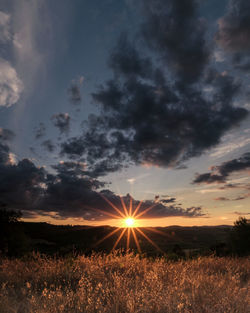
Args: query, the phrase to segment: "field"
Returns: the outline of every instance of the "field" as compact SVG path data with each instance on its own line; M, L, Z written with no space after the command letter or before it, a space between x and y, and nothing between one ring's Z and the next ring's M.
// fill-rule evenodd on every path
M116 253L104 255L96 254L89 257L80 256L59 259L42 257L36 254L26 259L1 259L0 264L0 313L7 313L16 312L20 313L35 312L40 313L77 312L102 313L109 312L158 313L192 312L197 313L201 312L220 313L245 313L250 311L249 305L250 295L250 258L227 258L205 257L190 260L174 262L169 261L163 258L155 259L142 258L131 253L123 255Z

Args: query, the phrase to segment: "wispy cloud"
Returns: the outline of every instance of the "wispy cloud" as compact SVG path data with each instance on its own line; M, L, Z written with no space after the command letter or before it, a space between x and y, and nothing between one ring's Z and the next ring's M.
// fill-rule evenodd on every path
M84 77L82 76L79 77L79 78L72 80L70 85L67 91L68 92L69 100L74 104L80 104L81 100L82 100L81 89L82 85L84 81Z
M47 1L21 0L23 1L15 0L12 13L13 42L16 67L19 74L24 82L26 92L31 92L38 76L43 74L48 60L50 43L52 39L51 37L52 31L51 24L49 18L49 11L47 7Z
M241 157L227 161L218 166L214 166L211 168L211 172L201 174L197 174L194 180L193 181L194 184L199 184L224 183L229 179L229 175L236 172L246 171L246 170L250 169L250 152L243 154Z
M214 148L212 152L210 154L211 157L215 158L219 158L225 156L225 155L242 148L248 145L250 145L250 138L249 138L246 136L239 136L235 135L234 137L230 136L229 139L227 135L226 137L218 147Z
M21 80L20 80L14 67L7 61L1 58L0 59L0 106L9 107L16 103L20 98L20 96L23 90L23 84Z
M4 12L0 11L0 41L1 43L5 43L11 40L10 23L10 15Z

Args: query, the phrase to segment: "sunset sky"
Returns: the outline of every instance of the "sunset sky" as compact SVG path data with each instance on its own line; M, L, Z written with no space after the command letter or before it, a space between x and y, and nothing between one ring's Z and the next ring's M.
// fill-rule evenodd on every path
M250 57L250 0L244 0L59 0L1 0L0 7L0 203L2 207L21 210L25 221L44 221L56 224L109 225L121 226L121 220L113 218L117 213L110 203L123 211L122 200L128 208L131 198L134 209L141 202L138 213L151 207L138 222L137 226L210 225L232 224L238 217L250 215Z

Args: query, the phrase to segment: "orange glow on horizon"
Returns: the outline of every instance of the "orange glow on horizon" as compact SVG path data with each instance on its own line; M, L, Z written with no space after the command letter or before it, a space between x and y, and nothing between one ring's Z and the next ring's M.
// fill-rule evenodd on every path
M111 250L115 250L119 243L122 239L125 233L127 233L126 249L129 250L130 245L131 233L139 253L141 253L141 249L139 241L137 237L137 233L141 235L151 244L158 250L162 250L142 231L144 230L137 228L139 227L138 222L138 217L141 217L155 206L155 204L145 209L141 212L138 212L141 206L142 200L137 207L133 210L133 201L131 195L129 201L129 207L127 208L124 201L120 196L121 206L124 212L123 212L118 208L108 199L103 195L101 195L104 200L119 214L117 216L105 211L101 210L101 212L110 216L120 219L121 225L98 241L96 244L97 245L115 234L121 229L122 229Z
M127 217L129 218L126 218L124 222L125 222L126 227L130 227L128 228L133 227L134 227L135 221L135 219L131 217Z

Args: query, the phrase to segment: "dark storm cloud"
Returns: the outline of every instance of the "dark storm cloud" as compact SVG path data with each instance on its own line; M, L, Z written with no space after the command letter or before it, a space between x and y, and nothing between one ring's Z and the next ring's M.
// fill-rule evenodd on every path
M85 146L84 141L82 138L74 137L61 144L61 153L62 155L66 154L67 155L71 158L76 158L74 157L81 156L85 151Z
M57 175L48 180L46 192L43 202L42 207L48 211L52 210L58 212L58 215L63 218L70 217L82 217L87 220L104 220L112 218L109 214L120 216L108 201L112 202L117 208L123 212L123 209L120 197L107 189L99 191L97 190L105 186L105 183L101 182L86 175L86 165L81 162L60 162L62 163L52 167L57 171ZM194 217L203 216L204 214L201 208L195 207L186 209L176 206L166 206L151 200L147 200L142 203L140 210L138 210L138 214L147 208L152 207L144 217L147 218L151 218L171 216L177 216ZM127 207L129 207L130 199L132 199L134 209L139 203L139 201L133 199L128 195L123 197L123 200Z
M225 49L225 51L232 53L232 60L234 65L236 69L244 71L250 71L250 59L249 55L250 49L250 2L247 0L230 0L228 8L226 15L218 20L219 29L215 37L217 43Z
M68 113L57 113L59 114L54 114L51 118L51 120L54 125L54 126L58 128L61 134L66 133L66 135L69 131L70 127L70 121L71 119Z
M229 3L228 10L225 16L219 20L219 29L216 35L216 41L226 50L232 52L239 52L250 51L250 2L247 0L231 0Z
M250 71L250 58L249 53L235 53L233 57L233 63L235 68L244 72L246 72Z
M14 132L8 129L2 128L0 126L0 140L5 141L11 141L15 136Z
M205 184L216 183L223 183L227 180L228 176L232 173L246 170L250 169L250 152L243 154L241 157L225 162L218 166L213 166L212 168L212 172L208 173L198 174L197 175L193 182L194 184L207 183Z
M14 209L29 209L36 205L42 195L43 189L40 185L45 182L45 172L43 168L39 168L34 165L30 160L26 159L21 160L17 163L13 163L8 146L0 144L0 197L2 202L5 203L7 207Z
M38 127L35 128L34 133L35 133L35 137L36 139L40 139L41 137L45 136L46 128L44 124L45 123L40 123Z
M142 28L142 32L147 43L151 49L162 57L165 63L170 69L176 73L178 78L187 82L190 83L197 80L200 76L209 59L209 51L206 43L205 36L206 26L204 20L198 17L197 13L198 13L197 1L191 0L144 0L145 23Z
M111 68L113 69L115 73L117 72L118 74L122 73L126 76L133 76L131 75L139 76L143 78L149 78L152 74L152 64L150 58L142 57L129 41L126 34L122 34L119 38L116 46L111 54L109 63Z
M135 77L131 77L120 83L116 80L110 81L98 92L93 95L94 99L99 102L103 110L101 115L89 123L89 127L84 135L72 139L62 144L62 152L70 157L85 157L88 163L101 162L104 158L106 163L117 164L116 168L130 162L137 164L150 164L164 167L171 166L179 166L181 162L191 157L200 155L201 153L219 143L221 136L233 126L238 124L247 114L247 110L232 106L232 100L239 90L239 86L229 77L217 73L211 80L210 84L215 87L212 101L205 100L202 93L194 88L189 88L184 91L171 88L167 85L160 86L153 81L147 83Z
M198 184L204 183L208 184L213 183L224 183L226 178L224 176L211 173L206 173L202 174L198 174L194 180L193 183Z
M86 175L86 164L82 162L61 162L53 167L55 174L48 173L43 167L39 168L34 163L27 159L24 159L16 163L11 162L9 146L0 143L0 199L8 208L15 209L19 209L25 212L26 216L43 215L53 216L56 218L63 219L69 217L82 217L87 220L107 220L118 214L108 202L109 200L121 210L123 209L120 197L112 192L106 189L100 191L106 184ZM151 218L171 216L197 217L205 215L200 207L194 207L185 209L175 205L166 206L161 203L157 203L152 200L147 200L142 203L138 213L139 214L144 210L150 207L152 208L143 216L146 218ZM133 199L128 195L122 198L128 208L131 198L135 209L139 204L139 201Z
M49 139L47 140L46 140L42 142L42 146L49 152L53 152L55 150L55 146L51 140Z
M156 0L158 1L144 1L144 15L145 19L140 33L145 38L136 45L134 40L130 40L123 34L119 39L109 58L109 65L114 74L114 78L108 81L92 94L94 101L100 105L101 114L89 117L86 130L83 135L69 139L61 145L61 154L73 159L83 158L96 176L106 174L132 164L141 165L145 164L169 167L182 168L184 162L190 158L199 155L218 144L222 136L234 126L238 125L248 114L247 110L233 105L234 98L240 93L240 83L226 73L221 73L214 69L208 64L210 52L205 33L204 23L197 15L198 10L196 1ZM204 87L213 90L208 98L203 92Z

